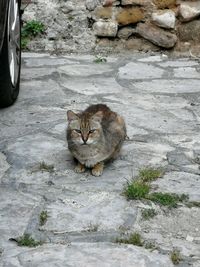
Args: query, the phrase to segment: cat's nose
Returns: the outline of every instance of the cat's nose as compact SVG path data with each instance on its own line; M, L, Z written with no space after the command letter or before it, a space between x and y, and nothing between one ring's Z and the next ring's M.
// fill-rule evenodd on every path
M88 135L84 135L83 133L82 138L83 141L85 145L86 144L88 139Z

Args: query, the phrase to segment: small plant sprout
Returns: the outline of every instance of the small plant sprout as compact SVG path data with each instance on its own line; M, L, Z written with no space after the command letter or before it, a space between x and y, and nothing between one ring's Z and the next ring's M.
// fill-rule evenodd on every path
M91 223L88 225L87 232L97 232L99 227L99 225L97 224L93 224Z
M174 249L170 254L170 256L171 260L174 265L178 265L182 259L180 253L180 251L176 249Z
M40 222L40 226L42 226L47 222L48 216L47 211L42 211L40 214L39 220Z
M118 238L116 239L116 243L133 244L131 245L139 246L143 246L144 242L143 242L140 234L136 232L134 233L133 233L127 238Z
M99 56L96 56L93 62L96 63L106 63L107 61L107 59L103 57Z
M45 163L46 162L42 161L39 166L39 168L41 171L52 172L54 171L54 165Z

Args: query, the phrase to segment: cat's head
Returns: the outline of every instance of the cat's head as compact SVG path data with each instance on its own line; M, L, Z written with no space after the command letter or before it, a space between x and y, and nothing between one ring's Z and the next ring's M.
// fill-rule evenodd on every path
M102 129L101 122L103 115L101 111L99 111L95 114L93 115L85 113L85 114L80 113L76 113L70 110L68 112L67 110L68 126L68 134L69 134L68 138L70 138L72 142L78 145L86 145L93 144L97 143L100 139L102 135Z

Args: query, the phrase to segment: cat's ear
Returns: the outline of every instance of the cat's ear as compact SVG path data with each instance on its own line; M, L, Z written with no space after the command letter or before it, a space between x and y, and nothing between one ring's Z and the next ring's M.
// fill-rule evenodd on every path
M77 120L79 118L77 114L70 110L67 111L67 116L68 122L75 120Z
M99 111L95 113L92 117L92 119L96 121L101 122L101 121L103 117L103 112L101 111Z

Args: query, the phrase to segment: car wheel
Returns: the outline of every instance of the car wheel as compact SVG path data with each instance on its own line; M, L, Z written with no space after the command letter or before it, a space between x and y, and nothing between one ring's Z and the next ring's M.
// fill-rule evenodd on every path
M21 60L21 35L20 6L18 0L10 0L9 2L8 9L6 26L6 30L4 36L4 40L2 50L0 56L0 107L6 107L14 103L18 95L19 91L20 76Z

